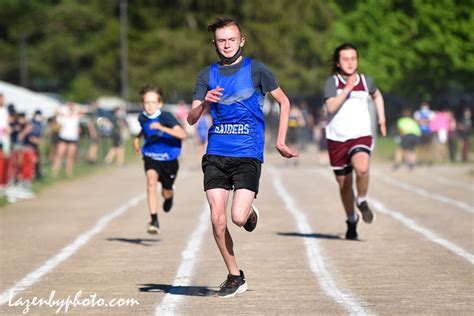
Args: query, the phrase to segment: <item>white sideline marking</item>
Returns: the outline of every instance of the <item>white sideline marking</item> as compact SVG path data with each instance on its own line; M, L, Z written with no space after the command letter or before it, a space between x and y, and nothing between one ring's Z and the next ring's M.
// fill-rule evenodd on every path
M472 264L474 264L474 255L468 252L462 248L451 242L439 236L435 233L426 228L419 225L413 220L398 212L390 209L386 207L379 201L371 197L369 201L379 211L384 214L389 215L403 224L410 229L421 234L426 238L431 241L445 247L452 252L466 259ZM328 178L332 178L328 174L324 173L320 170L317 172Z
M464 250L464 249L445 239L444 239L431 231L419 225L413 220L398 212L390 209L386 207L380 202L375 199L370 198L370 203L380 212L389 215L403 224L412 230L417 232L421 234L431 241L438 244L443 246L452 252L466 259L472 264L474 264L474 255Z
M383 181L387 183L404 189L415 193L419 195L433 199L448 204L455 206L464 210L470 213L474 213L474 208L470 205L466 203L432 192L426 190L410 184L393 179L385 175L383 176L378 173L371 173L376 176Z
M313 238L303 238L306 248L306 253L309 264L319 283L324 292L351 314L362 315L370 314L370 312L366 311L362 305L364 304L346 289L339 289L337 285L332 277L325 267L324 258L319 248L318 242ZM313 233L305 214L297 207L292 197L288 194L281 181L280 173L273 167L268 167L273 176L273 183L274 187L284 202L287 209L293 216L296 222L298 229L301 234L309 234Z
M204 206L197 226L189 238L187 246L181 253L182 261L179 267L174 281L172 287L181 286L188 286L192 280L194 267L197 260L197 255L200 249L204 235L208 229L210 221L210 211L207 201ZM179 295L167 293L163 298L160 304L155 309L155 315L174 315L176 307L183 298L183 295Z
M106 225L113 219L119 216L132 207L136 205L145 198L145 194L141 194L128 200L125 205L117 208L111 212L103 216L98 220L93 228L77 237L74 241L65 247L58 253L47 261L37 269L27 275L12 287L2 292L0 296L0 305L7 303L9 299L14 297L19 293L40 280L44 276L53 270L57 266L71 256L78 250L87 243L90 239L103 230Z
M474 187L472 183L462 183L449 180L439 177L434 177L435 181L441 184L459 188L468 191L474 191Z

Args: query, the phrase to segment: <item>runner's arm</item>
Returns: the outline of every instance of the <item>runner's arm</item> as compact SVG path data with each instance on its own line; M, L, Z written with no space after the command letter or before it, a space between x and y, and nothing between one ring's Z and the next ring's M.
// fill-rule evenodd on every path
M140 138L143 134L143 129L141 129L139 133L134 137L133 144L134 151L138 156L140 153Z
M193 100L192 104L192 108L187 117L187 121L190 125L194 125L199 119L202 114L203 113L206 106L205 101L197 100Z
M280 108L279 126L277 139L276 143L276 147L280 154L284 157L288 158L297 157L298 153L293 151L286 145L285 141L288 127L288 123L290 108L290 103L286 95L280 87L270 92L274 99L279 104Z
M199 100L193 100L192 105L192 110L189 112L187 120L190 125L194 125L197 122L204 111L209 108L210 103L217 102L221 101L222 92L224 89L218 86L216 88L211 90L207 91L206 95L203 101Z
M371 96L375 105L377 112L378 118L378 122L382 136L386 136L386 122L384 106L384 100L380 90L377 89Z
M150 128L160 130L174 137L182 140L186 138L186 133L182 127L178 124L171 128L172 127L167 127L157 122L150 124Z
M339 110L339 109L348 97L350 93L353 89L357 78L357 73L354 73L354 74L348 77L347 80L346 84L344 88L340 94L334 97L331 97L327 98L325 104L326 104L326 108L329 114L333 114Z

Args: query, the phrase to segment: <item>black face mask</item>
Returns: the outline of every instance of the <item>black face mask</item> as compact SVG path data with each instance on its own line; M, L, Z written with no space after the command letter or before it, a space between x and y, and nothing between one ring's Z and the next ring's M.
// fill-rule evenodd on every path
M235 62L241 55L243 50L243 46L239 46L239 48L238 50L232 57L228 58L221 54L216 45L216 51L223 64L228 65L229 65Z

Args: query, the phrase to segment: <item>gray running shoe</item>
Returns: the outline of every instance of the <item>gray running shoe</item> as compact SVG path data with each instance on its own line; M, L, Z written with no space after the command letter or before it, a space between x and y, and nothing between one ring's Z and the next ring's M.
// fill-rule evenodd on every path
M366 201L361 202L363 203L357 205L357 206L360 211L362 215L363 221L367 223L372 223L375 218L375 215L371 210L368 205Z
M236 296L236 295L244 292L248 289L244 274L242 270L239 270L241 275L237 276L229 274L228 273L227 280L222 283L220 287L220 290L216 293L218 297L223 298L228 298Z
M159 224L156 220L156 222L150 222L147 231L149 234L153 234L154 235L159 234Z

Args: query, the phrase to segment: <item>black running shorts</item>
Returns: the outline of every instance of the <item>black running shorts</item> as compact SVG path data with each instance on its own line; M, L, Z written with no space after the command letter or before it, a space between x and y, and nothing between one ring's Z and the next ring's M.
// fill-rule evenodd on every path
M154 160L148 157L143 157L144 162L144 166L145 172L150 169L155 170L158 174L158 181L162 184L162 188L168 190L172 190L173 185L175 181L179 168L179 164L177 159L170 161L160 161Z
M247 189L256 193L258 193L260 174L261 176L261 163L257 158L235 157L231 157L212 155L207 154L203 156L202 163L202 169L204 173L204 191L211 189L220 188L228 190Z
M419 141L419 137L413 134L407 134L401 136L401 140L400 147L405 150L415 150L415 148Z

